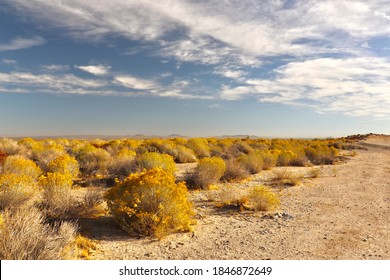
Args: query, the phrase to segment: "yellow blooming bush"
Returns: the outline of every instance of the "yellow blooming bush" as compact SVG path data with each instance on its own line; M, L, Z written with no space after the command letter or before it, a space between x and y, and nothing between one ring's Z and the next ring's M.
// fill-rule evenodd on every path
M73 210L75 206L75 200L74 196L72 192L72 188L73 184L72 177L69 173L50 172L43 176L39 177L39 183L43 190L43 205L46 211L49 216L58 217L64 214Z
M107 204L110 211L114 216L120 226L131 235L141 236L150 235L159 238L173 232L191 230L193 212L191 203L188 199L188 190L183 182L176 184L174 175L160 168L156 168L145 172L131 174L121 183L119 183L108 191L106 195Z
M96 148L96 147L88 143L83 145L77 146L73 151L78 162L80 167L80 171L85 175L90 175L105 174L110 163L111 159L111 155L106 151L100 148Z
M9 156L4 160L3 167L3 173L11 173L17 175L23 175L31 177L32 179L36 179L42 174L42 170L31 160L22 156L16 155L12 155L14 156Z
M21 206L33 197L37 190L37 186L35 181L31 176L15 174L11 173L7 173L3 174L0 174L0 210L7 208L12 207L12 208Z
M150 170L154 168L159 167L166 171L172 173L176 171L176 165L172 156L166 154L162 154L155 152L145 152L147 153L139 154L135 159L135 164L138 170L138 171L142 171L143 169Z
M297 158L297 156L293 151L289 150L283 150L278 153L277 160L277 165L280 166L287 166L291 165L292 161Z
M43 170L46 171L48 170L48 165L51 161L60 156L65 154L66 153L63 146L58 145L58 144L51 140L47 140L45 141L37 142L37 144L32 147L32 157Z
M186 146L194 151L197 157L201 158L206 157L210 157L210 148L209 148L207 139L197 138L192 138L187 141Z
M246 197L241 199L245 207L245 208L253 210L262 211L269 211L274 210L279 207L280 203L280 199L278 195L269 188L259 185L250 188Z
M114 176L115 177L123 179L129 175L131 173L135 171L135 165L134 161L136 154L134 151L126 149L121 149L123 150L118 151L117 156L113 157L111 162L108 168L109 174Z
M188 174L186 180L189 185L194 188L199 188L206 189L210 185L214 184L220 180L224 173L226 169L226 165L224 160L218 157L213 157L209 158L204 158L200 159L193 173Z
M263 168L263 158L261 152L256 151L248 154L243 155L238 158L238 162L242 164L247 171L251 174L255 174L260 172Z
M53 160L48 164L48 168L49 172L56 172L64 174L68 174L72 177L74 178L78 176L79 174L79 165L77 161L74 157L69 156L68 154L64 154L64 155L58 157Z

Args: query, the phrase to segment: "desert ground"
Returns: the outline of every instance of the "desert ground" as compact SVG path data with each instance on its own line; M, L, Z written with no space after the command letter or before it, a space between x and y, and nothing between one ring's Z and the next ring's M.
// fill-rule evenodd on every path
M318 178L310 178L306 175L311 167L274 167L287 169L305 176L298 186L275 189L281 196L281 205L277 211L265 212L238 211L234 206L229 209L216 207L214 202L210 201L210 191L191 191L191 198L195 207L197 224L193 232L173 234L158 240L147 238L132 238L118 227L113 219L107 217L91 220L87 219L79 221L82 233L97 242L98 249L95 253L95 259L134 259L177 259L182 260L231 259L313 260L320 259L356 259L361 260L370 259L390 259L390 136L373 136L359 143L360 148L354 152L347 152L344 160L337 164L319 167L320 173ZM255 184L266 184L272 176L271 171L262 171L244 182L231 184L231 187L244 187ZM192 166L187 164L181 166L181 171Z

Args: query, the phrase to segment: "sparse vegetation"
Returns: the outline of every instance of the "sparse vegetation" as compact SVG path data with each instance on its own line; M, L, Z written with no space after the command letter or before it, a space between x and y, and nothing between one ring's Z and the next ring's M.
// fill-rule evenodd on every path
M7 259L90 259L96 248L94 242L81 235L76 236L77 225L66 220L109 218L114 217L122 229L135 236L150 236L161 238L168 234L191 230L194 223L192 206L188 195L199 193L209 198L219 207L231 207L235 209L257 211L272 211L280 205L280 198L272 189L258 185L253 187L243 186L240 181L260 172L271 169L271 185L281 187L299 185L303 177L316 178L321 176L321 169L314 165L334 164L339 158L339 149L345 149L343 156L353 156L353 139L304 140L212 138L133 139L91 140L44 139L40 140L26 138L20 140L0 138L0 257ZM291 166L304 166L303 172L293 172ZM178 165L183 166L177 178L175 174ZM176 181L184 174L186 183ZM37 244L32 244L29 238L35 239ZM189 170L186 174L182 170ZM187 186L193 191L189 192Z
M274 178L273 179L273 184L279 186L295 186L299 184L303 178L303 176L298 174L293 173L293 172L286 169L279 169L273 171Z

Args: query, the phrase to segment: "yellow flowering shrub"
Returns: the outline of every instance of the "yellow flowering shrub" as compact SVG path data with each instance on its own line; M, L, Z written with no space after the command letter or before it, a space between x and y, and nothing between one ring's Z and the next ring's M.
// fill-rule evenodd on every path
M292 161L297 158L297 155L293 152L290 150L282 150L284 151L280 151L280 153L278 153L277 161L277 165L280 166L287 166L291 165Z
M123 179L129 175L131 173L135 171L135 165L134 161L136 154L134 151L126 149L121 149L117 154L115 157L113 157L108 168L108 170L109 174L114 176L115 177Z
M9 156L4 160L3 167L3 173L10 173L21 176L22 175L28 176L34 179L36 179L42 174L42 170L38 167L36 163L31 160L19 155L12 155L14 156Z
M36 183L32 177L26 175L22 175L11 173L7 173L3 174L0 174L0 209L4 209L10 207L18 207L25 203L36 193L37 189Z
M111 159L111 155L106 151L100 148L96 148L96 147L90 144L85 144L76 147L73 151L78 162L80 167L80 171L85 175L90 175L105 174L110 163Z
M274 210L279 207L280 203L280 199L278 195L269 188L259 185L250 188L246 197L241 199L243 202L245 208L253 210L262 211L269 211Z
M210 148L209 148L207 139L197 138L192 138L187 141L186 146L194 151L197 157L201 158L206 157L210 157Z
M79 165L77 161L74 157L69 156L68 154L64 154L64 155L58 157L53 160L48 164L48 168L49 172L56 172L64 174L68 174L72 177L74 178L78 176L79 174Z
M241 163L250 174L255 174L260 172L263 168L263 158L261 152L256 151L248 154L244 154L238 158L238 162Z
M72 190L73 183L72 176L68 173L53 172L49 172L44 176L39 177L39 183L43 190L43 205L48 215L54 217L58 217L73 210L75 206L75 199Z
M66 153L63 147L54 142L54 141L47 140L45 141L38 142L38 144L33 146L32 151L32 157L43 170L46 171L48 170L48 165L51 161L60 156L65 154Z
M186 180L189 185L194 188L199 188L206 189L210 185L214 184L220 180L224 173L226 169L226 165L224 160L218 157L213 157L209 158L204 158L200 159L193 173L188 174Z
M139 154L135 159L135 164L137 167L138 171L142 171L143 169L150 170L154 168L159 167L168 172L173 173L176 171L176 165L172 156L166 154L162 154L155 152L145 152L147 153Z
M193 212L191 203L188 199L188 190L183 182L176 184L174 175L160 168L156 168L144 172L131 174L121 183L108 190L105 196L109 210L114 216L120 226L131 235L141 236L150 235L160 238L172 232L185 231L191 230Z

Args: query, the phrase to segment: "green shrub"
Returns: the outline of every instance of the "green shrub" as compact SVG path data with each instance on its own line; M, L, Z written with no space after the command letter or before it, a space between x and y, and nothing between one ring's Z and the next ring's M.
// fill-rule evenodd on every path
M188 198L188 190L183 182L176 184L174 175L160 168L156 168L151 170L138 173L132 174L123 182L118 184L109 190L106 194L107 205L110 211L114 216L120 226L131 235L142 236L146 236L150 235L159 238L173 232L190 230L193 223L192 217L193 213L191 204Z

